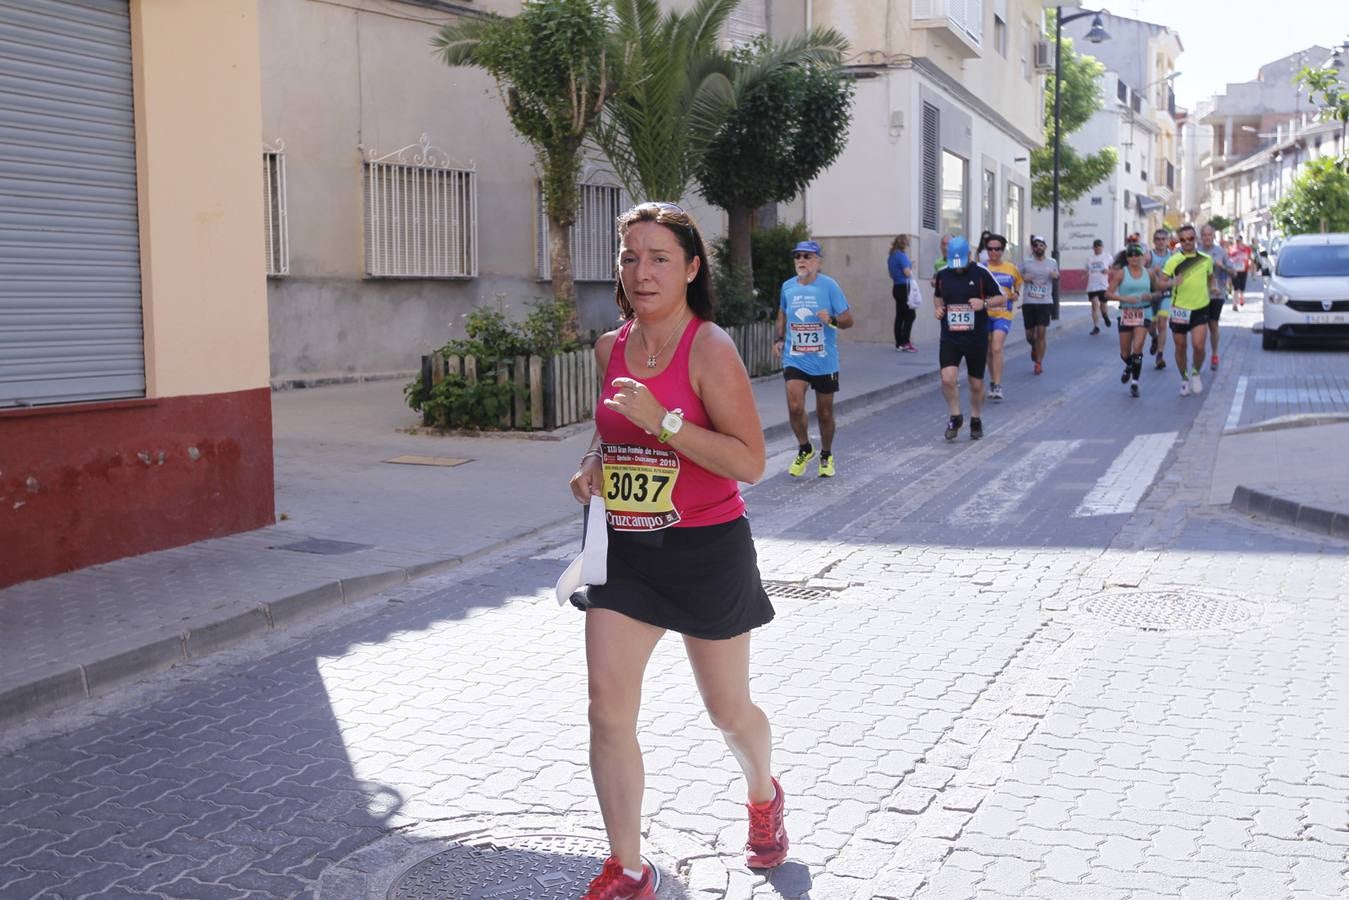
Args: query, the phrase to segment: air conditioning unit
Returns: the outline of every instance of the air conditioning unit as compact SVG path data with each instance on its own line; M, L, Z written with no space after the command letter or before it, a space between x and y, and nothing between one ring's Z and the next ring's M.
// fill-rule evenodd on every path
M1034 46L1034 67L1036 71L1048 71L1054 69L1054 49L1051 41L1043 40L1036 42Z

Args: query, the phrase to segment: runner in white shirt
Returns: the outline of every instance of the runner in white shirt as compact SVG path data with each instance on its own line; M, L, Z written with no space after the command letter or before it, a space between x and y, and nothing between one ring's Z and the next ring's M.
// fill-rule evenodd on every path
M1093 253L1087 257L1086 267L1087 273L1087 291L1091 306L1093 326L1091 335L1100 334L1100 322L1102 318L1107 329L1111 326L1105 294L1109 284L1109 271L1111 259L1106 253L1102 239L1095 239L1093 243Z

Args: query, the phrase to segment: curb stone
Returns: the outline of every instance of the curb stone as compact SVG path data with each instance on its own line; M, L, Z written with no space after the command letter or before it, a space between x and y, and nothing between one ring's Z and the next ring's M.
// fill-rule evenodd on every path
M1275 519L1308 531L1340 538L1349 539L1349 517L1342 513L1296 502L1243 485L1237 485L1229 505L1234 509L1249 515Z

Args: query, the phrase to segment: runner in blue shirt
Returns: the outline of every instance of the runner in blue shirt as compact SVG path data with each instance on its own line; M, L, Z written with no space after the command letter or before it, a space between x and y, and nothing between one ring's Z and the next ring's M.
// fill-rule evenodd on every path
M814 389L821 442L819 477L834 477L836 462L831 450L834 433L833 398L839 387L839 358L837 344L837 329L853 327L854 319L844 294L836 281L820 272L822 257L820 245L812 240L798 243L792 252L797 275L782 284L777 322L777 344L781 346L782 359L790 423L799 444L798 454L788 470L790 475L799 477L816 454L809 440L805 393L808 386Z

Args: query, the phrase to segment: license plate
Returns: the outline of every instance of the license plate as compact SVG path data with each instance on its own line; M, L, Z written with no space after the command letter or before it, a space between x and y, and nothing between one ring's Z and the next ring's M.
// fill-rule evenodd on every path
M1343 313L1317 313L1317 314L1306 314L1306 324L1310 325L1333 324L1349 324L1349 314Z

